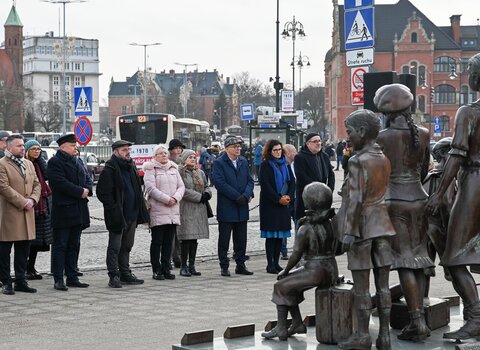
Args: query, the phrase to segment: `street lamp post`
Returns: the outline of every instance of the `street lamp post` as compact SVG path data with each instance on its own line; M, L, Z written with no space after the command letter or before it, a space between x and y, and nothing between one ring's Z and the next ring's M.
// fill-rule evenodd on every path
M137 87L140 85L133 84L129 84L128 87L131 88L133 87L134 89L134 112L136 115L137 111L137 99L136 101L137 95Z
M308 68L311 64L310 65L309 57L305 55L303 57L301 52L300 50L300 53L298 57L294 57L294 61L292 61L291 65L297 65L299 69L299 108L301 111L302 107L302 90L301 75L302 69L305 65Z
M79 3L86 2L86 0L41 0L42 2L46 2L56 4L63 4L63 40L62 49L63 53L62 72L62 80L63 80L61 93L63 100L63 126L62 133L65 134L66 132L66 118L68 111L67 101L66 80L66 51L67 47L66 36L66 23L65 18L66 20L65 12L66 4L73 3Z
M188 104L187 83L187 68L190 66L197 66L197 64L195 63L182 63L174 62L174 64L179 65L184 67L184 100L183 113L183 117L186 118L187 116L188 109L187 102Z
M429 104L430 108L429 127L429 134L430 140L432 137L432 121L434 116L433 115L433 103L435 95L435 89L433 85L434 84L433 79L433 75L431 71L426 68L425 69L425 73L429 75L430 79L430 102ZM423 81L420 85L421 89L425 90L429 87L427 83L426 75L422 77L420 77Z
M284 39L292 38L293 47L292 56L292 61L296 60L295 59L295 42L297 34L301 38L305 37L305 32L303 26L301 22L295 20L295 15L292 21L285 23L284 28L282 35ZM295 94L295 63L292 66L292 89Z
M135 46L143 46L144 48L144 63L143 82L144 104L143 109L143 113L146 113L147 99L147 55L146 53L147 47L152 46L162 45L162 43L156 42L155 43L141 44L133 42L128 45Z

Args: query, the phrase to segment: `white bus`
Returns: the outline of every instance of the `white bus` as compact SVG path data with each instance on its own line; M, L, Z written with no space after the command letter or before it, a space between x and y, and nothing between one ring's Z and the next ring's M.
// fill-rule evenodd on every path
M159 144L166 144L168 147L168 142L174 138L178 139L189 148L195 151L199 151L204 144L210 144L211 138L208 122L187 118L178 119L174 116L170 114L150 113L138 114L121 115L116 118L116 135L117 139L127 140L133 143L131 156L138 168L141 168L144 162L149 161L153 155L153 148Z

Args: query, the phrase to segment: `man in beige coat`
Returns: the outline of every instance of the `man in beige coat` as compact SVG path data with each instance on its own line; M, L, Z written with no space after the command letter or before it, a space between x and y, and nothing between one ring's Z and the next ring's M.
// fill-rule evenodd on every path
M35 293L36 289L29 287L27 283L25 274L30 243L35 237L35 220L34 207L40 198L41 188L33 164L28 160L23 158L25 153L23 137L19 135L12 135L7 138L7 146L4 157L0 161L0 279L3 284L2 290L3 294L11 295L18 291ZM10 256L12 245L14 246L15 289L12 286L12 280L10 274Z

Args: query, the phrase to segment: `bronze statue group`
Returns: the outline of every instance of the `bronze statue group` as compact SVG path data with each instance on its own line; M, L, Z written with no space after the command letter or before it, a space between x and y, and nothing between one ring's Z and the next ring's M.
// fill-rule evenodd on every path
M443 338L461 340L480 336L480 305L476 283L467 266L480 264L480 100L459 108L455 120L454 138L442 139L432 150L438 164L429 172L430 154L429 146L430 135L428 130L415 124L410 111L414 100L409 88L400 84L389 84L378 89L374 98L375 107L385 116L386 128L380 131L380 121L376 114L368 110L358 110L350 114L345 121L346 131L356 154L348 160L349 173L342 187L342 204L336 215L331 208L332 196L330 189L322 183L312 183L306 187L303 194L307 215L301 219L292 254L284 270L280 272L274 287L272 301L277 305L278 321L276 327L261 335L268 339L277 337L283 341L293 334L306 332L298 306L303 300L303 292L314 287L329 288L337 282L338 273L335 256L347 251L348 266L353 278L353 304L356 328L352 335L338 343L340 349L371 349L372 341L369 331L369 322L373 304L369 289L369 276L372 269L376 288L375 301L379 318L379 330L375 345L379 349L391 349L389 324L392 301L389 284L390 270L397 270L410 321L398 335L398 339L417 342L426 340L431 333L425 320L424 307L424 296L434 265L435 252L439 255L446 279L450 280L463 302L465 323L460 329L443 334ZM480 91L480 53L469 59L468 68L470 89ZM289 311L292 317L292 325L287 329L287 315ZM305 263L302 267L294 268L303 255Z

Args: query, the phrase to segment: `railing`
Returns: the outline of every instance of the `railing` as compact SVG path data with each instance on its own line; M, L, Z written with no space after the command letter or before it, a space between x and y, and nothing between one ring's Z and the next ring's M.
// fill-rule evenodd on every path
M99 160L103 160L105 161L109 159L111 157L112 153L112 147L107 145L94 146L90 146L86 145L88 146L80 146L79 149L80 152L87 152L94 153L97 157ZM50 149L56 150L59 148L57 147L42 147L44 150L45 148Z

